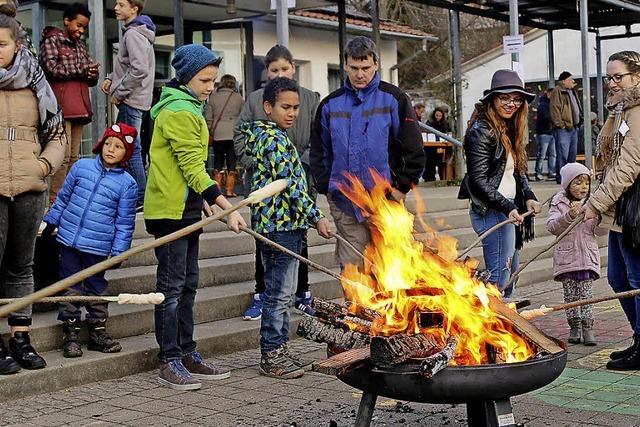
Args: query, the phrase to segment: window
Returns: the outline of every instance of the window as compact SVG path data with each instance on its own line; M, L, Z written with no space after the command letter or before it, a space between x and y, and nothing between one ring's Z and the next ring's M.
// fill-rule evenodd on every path
M332 92L340 88L342 84L341 73L338 65L330 64L328 66L328 82L329 92Z

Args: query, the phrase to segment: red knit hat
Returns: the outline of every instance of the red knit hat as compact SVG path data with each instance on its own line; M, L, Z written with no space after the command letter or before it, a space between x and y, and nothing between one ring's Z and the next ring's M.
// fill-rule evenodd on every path
M135 149L135 140L137 136L137 131L135 128L123 123L117 123L108 128L107 128L101 138L92 150L94 154L101 154L103 146L107 138L112 137L120 139L123 143L126 150L125 155L120 164L122 167L131 158Z

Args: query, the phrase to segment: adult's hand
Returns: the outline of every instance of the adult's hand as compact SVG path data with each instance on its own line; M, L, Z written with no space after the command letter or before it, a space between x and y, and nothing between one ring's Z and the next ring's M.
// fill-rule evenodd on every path
M404 193L394 188L391 192L390 195L393 200L400 202L400 201L404 201L406 197L406 193Z
M524 217L520 214L519 214L517 209L513 209L509 214L509 219L513 221L515 225L521 225L524 221Z
M327 218L322 218L317 222L316 227L319 235L327 239L328 239L332 236L333 232L330 223Z
M111 103L114 105L119 105L120 103L120 101L114 96L112 96L111 99Z
M240 213L235 211L228 216L227 223L228 228L236 233L240 233L240 227L248 227L244 219Z
M599 218L600 214L595 210L588 204L585 204L584 208L583 206L583 211L585 215L584 220L585 221L586 221Z
M102 84L101 87L101 89L103 93L108 95L110 93L110 89L112 82L110 79L105 79Z
M531 199L526 201L526 206L528 211L534 211L534 214L537 214L541 212L541 208L542 206L538 201Z

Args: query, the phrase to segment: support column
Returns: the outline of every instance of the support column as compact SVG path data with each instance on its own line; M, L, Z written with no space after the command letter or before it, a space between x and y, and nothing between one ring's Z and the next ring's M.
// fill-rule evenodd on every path
M596 68L597 72L596 81L596 88L597 92L596 96L597 100L597 107L598 121L603 124L604 120L604 95L603 80L602 59L601 40L599 30L596 35Z
M183 0L173 0L173 22L175 41L175 47L177 48L185 44L184 31L184 19L183 4Z
M276 13L277 11L277 40L278 44L288 47L289 43L289 36L288 13L288 9L287 0L276 0L277 4Z
M244 69L245 73L245 99L247 95L255 90L254 61L253 29L253 26L251 22L243 22L242 27L244 29L245 43L244 63L245 65Z
M519 34L519 27L518 0L509 0L509 15L510 31L510 35L514 36ZM512 53L511 57L513 62L519 62L519 53Z
M202 38L203 42L202 44L209 49L212 50L212 31L210 29L202 31Z
M548 61L548 88L550 89L555 87L555 59L553 31L549 30L547 33L547 39Z
M107 95L102 93L100 86L106 75L108 64L110 63L106 49L105 20L105 15L104 0L89 0L88 5L90 11L92 15L89 27L89 37L90 55L94 61L100 62L98 85L90 88L91 99L91 103L93 114L91 125L92 140L97 140L103 133L106 127L108 119L107 104Z
M32 17L32 21L31 25L32 29L32 42L34 47L38 52L40 43L41 35L43 29L46 23L46 9L44 5L40 2L36 2L31 5Z
M346 26L346 0L337 0L338 8L338 29L339 51L339 62L341 81L344 81L345 77L345 73L344 69L345 65L344 51L346 44L346 35L347 31Z
M590 111L591 113L590 94L589 63L589 44L588 21L588 0L581 0L580 5L581 46L582 60L582 72L583 94L582 99L584 120L583 127L583 134L585 150L585 165L590 169L592 165L592 151L591 130Z
M461 62L459 10L449 10L450 41L452 54L453 75L454 97L454 112L456 119L456 137L462 140L464 129L462 107L462 81ZM455 166L455 175L457 179L462 179L465 173L465 165L462 147L456 147L455 152L456 163Z
M381 49L380 24L379 19L380 13L378 0L371 0L370 5L372 24L372 32L374 43L375 41L378 57L378 68L381 74L382 72Z

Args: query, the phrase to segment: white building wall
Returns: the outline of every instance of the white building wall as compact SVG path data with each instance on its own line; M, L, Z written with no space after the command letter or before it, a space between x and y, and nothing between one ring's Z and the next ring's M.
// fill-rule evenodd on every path
M474 105L482 95L483 90L489 88L493 72L499 69L511 68L511 56L502 54L498 57L463 73L463 119L466 124L473 111ZM558 30L553 33L554 43L555 79L564 70L570 71L574 76L580 78L582 74L582 66L580 32L571 30ZM540 81L546 81L548 77L547 33L525 45L524 50L520 55L520 62L524 65L525 82ZM640 51L640 37L602 41L602 67L604 73L607 59L611 54L623 50L633 50ZM589 44L589 51L591 55L589 59L590 77L596 76L595 34L590 33ZM601 29L601 35L625 33L624 27L613 27ZM634 25L631 31L636 32L640 31L640 25Z
M338 30L305 28L294 25L290 20L289 35L289 48L299 66L300 84L313 91L319 92L322 97L329 95L328 76L328 69L329 65L339 66ZM264 56L267 52L277 41L275 23L264 21L254 21L254 56ZM381 49L382 79L389 81L390 68L397 63L397 48L396 41L383 39Z

